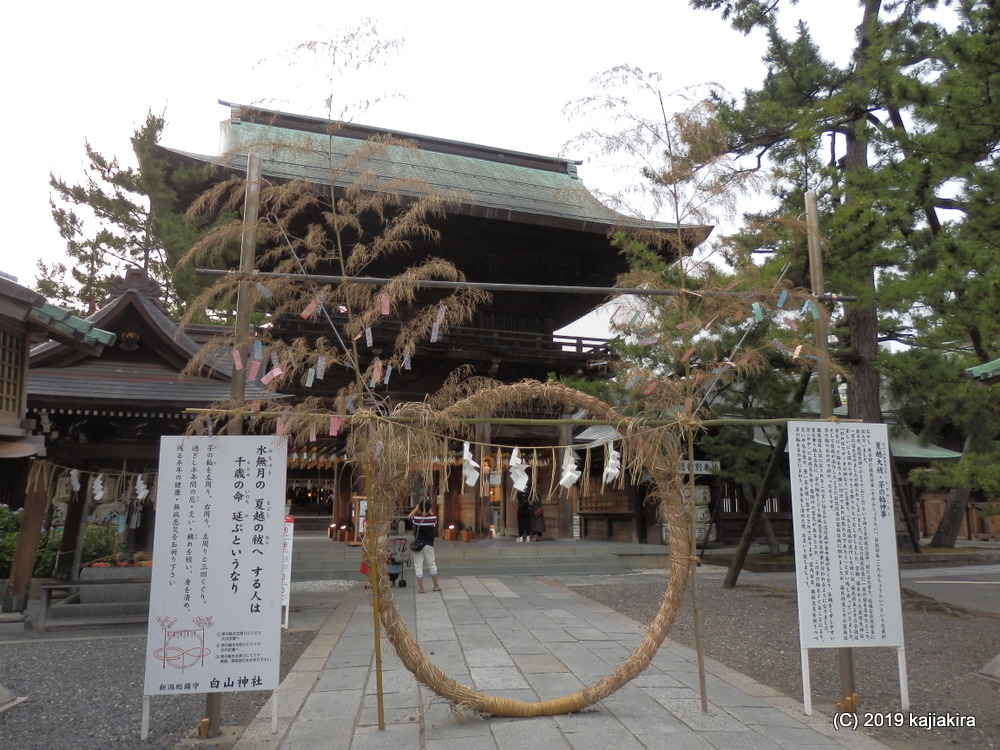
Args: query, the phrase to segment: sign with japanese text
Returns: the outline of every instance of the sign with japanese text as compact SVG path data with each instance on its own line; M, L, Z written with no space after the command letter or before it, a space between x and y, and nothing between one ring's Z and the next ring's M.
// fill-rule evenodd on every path
M152 578L144 689L144 695L221 692L277 689L279 681L284 504L285 500L286 438L273 436L166 436L161 439Z
M692 473L698 475L711 474L720 470L720 461L696 460L690 463L687 459L682 459L679 466L678 473L682 475L686 475Z
M902 621L888 434L885 424L827 423L792 421L788 427L800 640L802 648L903 646Z
M294 516L289 515L284 517L282 547L283 549L282 560L281 593L280 605L286 607L290 605L291 575L292 569L292 557L294 533Z

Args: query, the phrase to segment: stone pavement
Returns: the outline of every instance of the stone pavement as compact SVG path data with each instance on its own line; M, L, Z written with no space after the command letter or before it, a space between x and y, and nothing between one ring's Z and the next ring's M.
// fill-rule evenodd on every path
M861 733L835 729L831 718L819 713L805 717L800 703L706 658L705 667L709 712L702 713L696 656L692 650L667 641L644 672L608 698L578 713L539 718L456 717L445 701L423 686L402 666L389 641L382 639L384 729L379 730L370 599L366 590L357 587L336 595L293 594L290 627L322 623L317 636L285 678L278 695L278 732L271 732L272 706L270 700L236 744L236 750L294 750L333 749L520 750L524 747L617 750L668 747L672 750L845 748L872 749L886 747ZM642 625L575 593L551 577L470 577L444 578L444 591L417 595L414 586L394 590L404 621L433 662L452 678L488 694L531 701L565 696L611 673L629 654L641 637Z

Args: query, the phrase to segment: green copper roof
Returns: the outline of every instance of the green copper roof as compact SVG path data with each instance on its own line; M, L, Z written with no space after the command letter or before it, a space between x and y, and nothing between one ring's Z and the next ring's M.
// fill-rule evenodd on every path
M984 381L991 380L1000 376L1000 358L987 363L966 369L964 372L967 377L977 380Z
M0 274L0 297L9 300L15 306L16 312L14 317L40 328L42 331L33 331L32 341L38 341L37 334L46 334L54 339L97 351L114 343L116 335L98 328L92 323L73 314L69 311L51 304L40 294L26 287L19 285L9 274Z
M115 340L115 334L95 327L93 323L76 316L64 309L46 302L40 305L33 306L28 314L28 319L64 336L68 337L85 345L97 346L101 347L111 345Z
M195 161L245 171L248 151L261 153L262 173L267 177L343 187L354 184L362 175L371 187L414 197L427 192L453 198L451 211L492 219L561 226L587 232L606 234L610 226L673 229L675 224L638 220L606 206L585 188L577 173L578 162L567 158L542 156L487 146L348 123L333 123L322 119L220 102L231 107L231 118L222 123L221 156L214 157L162 149ZM710 232L711 227L685 226L686 241L697 244Z

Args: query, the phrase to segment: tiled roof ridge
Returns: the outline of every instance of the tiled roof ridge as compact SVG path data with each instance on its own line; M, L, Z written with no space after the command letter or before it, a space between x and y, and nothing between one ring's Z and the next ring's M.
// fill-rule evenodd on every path
M130 291L134 291L145 296L161 311L166 313L166 309L163 303L163 294L160 285L143 269L136 266L129 266L126 270L124 276L118 276L112 281L109 291L109 302L120 297Z
M245 105L219 100L219 103L231 109L231 122L243 121L289 130L361 140L367 140L374 136L385 135L412 142L425 151L467 156L486 160L507 162L542 170L558 172L576 177L576 167L584 162L564 157L541 155L499 147L420 134L394 129L267 109L253 105Z

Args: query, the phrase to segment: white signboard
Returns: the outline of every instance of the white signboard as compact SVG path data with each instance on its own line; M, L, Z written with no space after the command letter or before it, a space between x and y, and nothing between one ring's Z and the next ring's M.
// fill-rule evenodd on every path
M788 424L800 639L801 648L903 646L903 636L888 436L885 424L793 422Z
M286 438L271 436L168 436L161 439L154 553L144 689L145 695L278 689L281 621L282 532L285 496Z
M289 607L290 601L292 554L294 531L294 516L289 515L284 517L282 545L283 550L282 563L281 590L281 597L280 602L282 607Z

